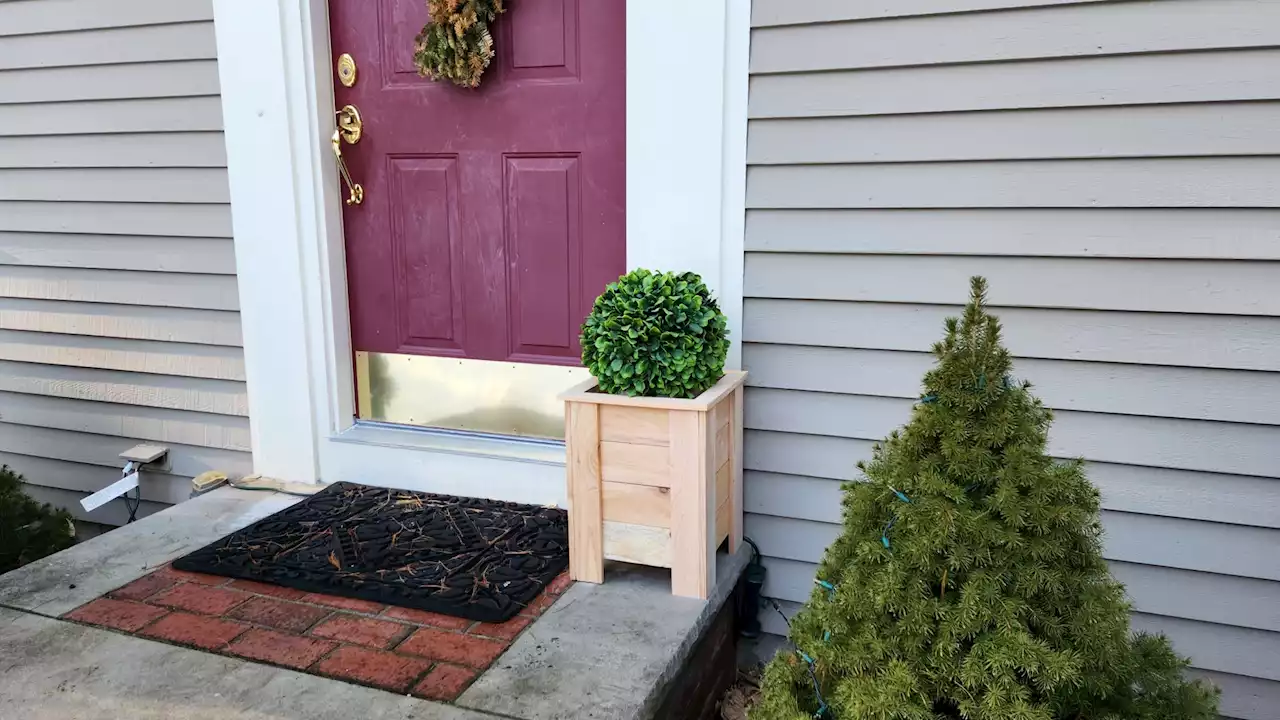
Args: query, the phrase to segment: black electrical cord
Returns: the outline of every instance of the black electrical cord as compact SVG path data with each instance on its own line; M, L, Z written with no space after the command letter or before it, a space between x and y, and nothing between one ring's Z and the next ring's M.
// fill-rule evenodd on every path
M134 497L131 499L127 493L123 497L128 513L128 518L126 524L134 522L141 504L141 489L139 484L134 490Z

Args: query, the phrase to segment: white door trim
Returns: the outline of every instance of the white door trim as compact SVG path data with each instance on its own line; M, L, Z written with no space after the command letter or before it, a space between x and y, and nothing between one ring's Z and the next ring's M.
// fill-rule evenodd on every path
M214 0L214 7L255 471L302 483L348 480L522 501L564 503L563 446L354 423L354 389L341 218L342 197L327 140L334 124L330 48L326 0ZM646 0L627 1L627 266L700 272L719 297L734 336L729 367L740 366L749 4L743 0L707 0L686 5L681 23L671 23L669 8ZM653 36L681 53L654 53Z

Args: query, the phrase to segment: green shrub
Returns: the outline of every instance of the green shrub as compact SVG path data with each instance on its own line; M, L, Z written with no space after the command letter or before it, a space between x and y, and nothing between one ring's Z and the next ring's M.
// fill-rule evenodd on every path
M1000 322L985 309L986 282L974 277L971 299L962 317L947 320L945 337L933 347L938 364L923 377L923 393L906 425L875 446L870 461L859 463L866 480L844 485L843 532L825 551L809 601L789 622L793 650L778 654L765 671L761 701L748 716L753 720L945 720L1216 720L1218 690L1182 676L1189 662L1176 654L1165 637L1131 633L1128 602L1103 557L1098 490L1087 481L1082 461L1060 462L1046 452L1052 416L1025 382L1012 379L1012 357L1001 341Z
M696 273L658 273L638 268L610 285L596 301L582 328L583 362L597 380L601 391L632 396L691 398L700 394L721 379L728 348L726 320L710 292Z
M71 517L65 510L56 509L47 504L39 504L22 490L23 477L4 466L0 466L0 573L6 572L66 548L74 543L74 530Z

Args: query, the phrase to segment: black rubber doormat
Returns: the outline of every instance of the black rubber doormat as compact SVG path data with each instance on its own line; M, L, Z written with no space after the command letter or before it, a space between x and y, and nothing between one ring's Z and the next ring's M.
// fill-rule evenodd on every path
M177 569L254 580L305 591L367 600L488 622L506 621L539 595L545 586L568 567L567 512L555 508L373 487L349 483L335 483L310 498L261 520L174 562Z

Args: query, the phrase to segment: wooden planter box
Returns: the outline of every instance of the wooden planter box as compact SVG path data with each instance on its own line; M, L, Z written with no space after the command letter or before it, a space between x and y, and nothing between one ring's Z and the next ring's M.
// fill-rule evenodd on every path
M571 576L578 581L602 583L604 559L671 568L673 594L704 599L715 583L715 551L727 537L731 553L742 543L742 407L744 371L732 371L696 399L628 397L597 392L594 378L559 396L566 402L566 432Z

